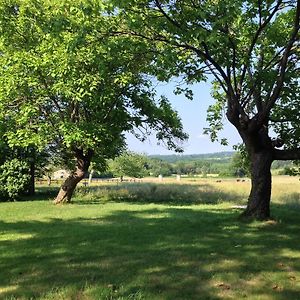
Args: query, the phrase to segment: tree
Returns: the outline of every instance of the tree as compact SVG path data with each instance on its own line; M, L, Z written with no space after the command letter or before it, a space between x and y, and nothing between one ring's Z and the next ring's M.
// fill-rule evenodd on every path
M294 160L300 158L300 116L298 112L300 107L299 60L300 56L299 35L300 0L239 0L235 1L219 0L139 0L125 1L115 0L116 12L126 18L128 28L125 34L139 37L157 45L157 54L153 72L159 79L168 81L173 76L181 76L188 85L214 76L212 95L217 101L208 111L209 127L206 131L214 141L218 139L217 132L223 127L223 111L241 136L251 161L251 174L252 186L247 207L243 215L260 219L268 219L270 214L271 180L270 166L274 160ZM187 89L178 90L190 94Z
M249 156L244 145L238 145L237 147L236 145L236 150L238 150L233 156L231 162L232 174L239 177L250 176L251 174L251 169Z
M149 160L149 164L148 166L150 175L156 177L160 175L165 176L171 176L174 171L172 165L166 161L156 158L152 158Z
M29 178L29 183L25 185L26 189L22 187L18 190L29 195L33 195L35 192L35 177L40 175L45 166L49 163L49 156L46 151L42 151L37 153L34 146L24 147L9 147L8 141L6 137L6 133L8 132L8 127L3 119L0 123L0 134L1 138L0 147L0 166L5 165L5 168L12 170L15 168L16 171L10 173L15 173L19 170L27 170ZM15 161L16 165L15 167L10 163ZM22 169L19 165L28 166ZM5 180L1 182L3 184L9 181ZM4 189L9 188L4 186L3 186ZM20 178L22 175L20 172ZM17 177L15 180L17 181ZM22 182L22 180L19 181Z
M112 174L119 177L123 180L123 177L126 176L138 178L141 178L147 175L148 171L147 173L148 160L146 156L139 154L130 152L126 152L119 156L109 162L109 169Z
M104 168L106 159L112 158L122 152L125 146L124 131L134 132L142 141L152 129L156 131L158 140L165 141L169 148L180 150L178 143L187 137L183 132L179 116L171 107L166 98L157 99L150 78L145 74L153 55L151 51L147 55L139 55L145 48L145 42L133 37L113 35L109 34L123 25L122 20L115 15L103 1L77 0L47 0L43 1L17 0L1 0L0 8L0 119L4 120L9 129L5 134L10 147L34 147L38 152L53 146L75 169L62 185L55 202L69 202L76 186L85 175L92 160Z

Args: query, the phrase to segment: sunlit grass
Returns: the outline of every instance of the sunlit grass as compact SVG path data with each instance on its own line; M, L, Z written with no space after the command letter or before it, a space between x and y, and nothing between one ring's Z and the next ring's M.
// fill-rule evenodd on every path
M117 186L109 185L101 185L107 191L101 194L98 190L83 190L78 193L73 204L54 206L50 200L52 196L43 201L0 203L0 299L188 299L299 299L300 291L300 252L299 235L300 211L299 206L284 205L284 200L299 195L299 181L295 178L288 179L274 178L275 191L272 211L275 217L275 221L246 223L238 220L240 210L232 208L233 204L244 203L249 191L249 181L237 182L233 180L224 180L220 182L210 179L198 181L164 182L156 188L141 184L139 188L152 189L153 201L142 199L126 197L131 194L143 195L136 184L130 189L127 184ZM124 198L118 196L118 189L129 190ZM109 196L109 187L115 192L114 197ZM167 189L173 197L168 197Z

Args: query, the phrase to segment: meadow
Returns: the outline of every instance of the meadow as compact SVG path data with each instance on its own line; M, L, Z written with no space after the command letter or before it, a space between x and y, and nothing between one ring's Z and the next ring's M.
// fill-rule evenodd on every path
M173 179L166 179L162 182L120 183L98 183L90 187L80 186L72 204L56 206L52 204L55 188L39 187L36 197L23 202L0 203L0 299L170 299L300 299L300 245L299 240L300 218L300 180L295 177L275 176L273 180L272 209L273 220L262 222L246 222L238 219L241 209L235 207L246 203L251 181L238 182L233 179L223 179L219 182L213 178L204 179L190 178L177 182Z

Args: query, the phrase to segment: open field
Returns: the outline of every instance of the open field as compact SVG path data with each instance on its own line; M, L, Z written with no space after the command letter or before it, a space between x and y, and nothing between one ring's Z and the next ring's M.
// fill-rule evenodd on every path
M238 182L232 179L225 179L218 183L215 179L183 179L179 184L174 180L166 180L159 184L151 183L121 184L105 183L90 188L80 187L72 205L55 206L49 201L54 195L38 194L35 201L8 203L0 203L0 299L7 299L245 299L300 299L300 183L297 178L285 177L274 177L272 210L275 221L246 223L238 220L239 210L231 207L237 204L245 204L249 190L250 181Z

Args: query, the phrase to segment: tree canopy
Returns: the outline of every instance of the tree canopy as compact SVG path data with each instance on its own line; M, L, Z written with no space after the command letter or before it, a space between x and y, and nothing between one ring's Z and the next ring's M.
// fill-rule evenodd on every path
M215 79L212 93L217 103L210 108L208 120L211 126L206 131L212 134L212 139L216 139L217 133L222 127L222 119L225 108L229 120L236 126L243 128L249 125L252 130L263 125L268 121L268 127L273 129L283 141L286 148L298 149L300 144L299 119L299 114L295 113L299 105L299 1L285 1L281 0L263 1L226 1L222 0L188 1L167 1L151 0L122 1L114 0L121 14L128 19L128 33L152 41L160 42L161 52L158 45L155 71L160 78L167 80L175 76L182 76L187 84L209 79L208 75L213 75Z
M131 152L127 152L119 156L109 162L109 170L114 176L118 176L122 179L125 175L126 176L137 178L141 178L146 176L148 172L147 173L148 158L144 155Z
M167 99L163 98L157 99L151 80L146 71L152 59L152 55L139 55L144 47L145 42L130 36L119 36L110 33L123 25L119 18L109 13L109 5L103 1L64 0L28 1L5 0L0 2L0 117L7 125L6 137L11 147L33 145L38 149L43 149L50 145L76 157L78 165L85 173L92 158L97 159L103 164L105 159L118 155L125 147L124 131L132 131L142 141L152 129L157 132L157 139L165 141L169 148L180 150L179 143L187 137L183 132L179 116L172 108Z
M186 83L190 84L214 77L212 94L216 101L208 110L208 119L209 126L205 131L211 135L212 140L218 140L218 132L223 126L224 115L235 126L243 140L251 161L252 188L245 214L259 218L268 218L271 189L271 179L270 168L273 160L300 159L300 121L298 112L300 104L299 34L300 0L262 0L258 1L193 0L182 1L176 0L139 0L125 1L115 0L116 12L127 20L128 28L126 34L139 37L151 43L157 42L157 55L154 72L162 80L168 80L174 76L181 76ZM226 144L226 138L220 141ZM189 90L183 90L186 94Z

